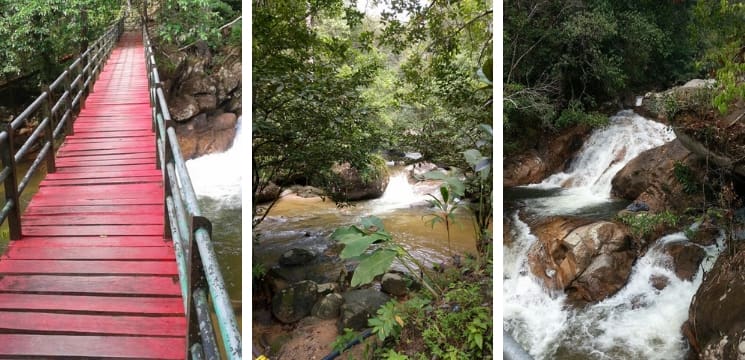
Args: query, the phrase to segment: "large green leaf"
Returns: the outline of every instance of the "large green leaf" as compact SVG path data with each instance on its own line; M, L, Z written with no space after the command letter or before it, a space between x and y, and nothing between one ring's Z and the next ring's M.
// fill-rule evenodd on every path
M390 267L396 255L395 251L387 249L380 249L375 252L360 262L355 271L351 281L351 286L353 287L369 283L378 275L385 273Z
M384 241L389 238L384 234L376 233L354 237L349 237L342 252L340 254L341 259L346 259L359 256L367 250L370 245L377 241Z
M331 238L341 243L346 244L361 236L365 234L364 232L355 226L349 226L345 227L339 227L332 233Z
M369 216L361 219L361 224L364 228L366 230L375 232L376 231L383 230L384 228L382 221L382 220L377 217L373 216Z

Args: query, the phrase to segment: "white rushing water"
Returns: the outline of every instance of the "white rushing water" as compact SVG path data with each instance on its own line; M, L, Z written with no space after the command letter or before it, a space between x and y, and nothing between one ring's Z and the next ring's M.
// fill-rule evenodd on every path
M243 172L247 171L248 157L248 141L244 137L242 130L242 117L238 117L235 139L231 148L224 152L211 154L187 161L186 165L197 196L211 198L229 207L241 207L241 183Z
M572 359L577 358L600 359L641 359L660 360L683 359L686 349L686 343L680 332L681 326L688 316L688 309L692 298L701 282L703 269L699 270L692 281L679 280L673 272L671 259L662 250L662 244L687 240L683 233L672 234L659 239L642 258L638 259L633 268L627 284L616 294L605 300L582 309L574 309L564 303L565 298L563 294L552 296L544 290L528 269L526 255L530 245L537 240L530 232L529 227L514 214L513 218L515 241L509 246L505 246L504 259L504 327L537 359ZM717 254L716 244L705 248L708 255L702 268L708 269L712 266ZM649 279L656 276L664 276L670 281L665 288L657 291Z
M610 123L605 127L594 131L573 160L567 171L554 174L538 184L526 186L541 189L563 188L563 191L548 198L539 198L526 201L535 210L546 215L561 214L570 214L580 208L602 204L609 201L612 187L611 182L613 178L625 165L644 151L660 146L675 139L672 129L660 123L649 120L629 110L624 110L610 118Z

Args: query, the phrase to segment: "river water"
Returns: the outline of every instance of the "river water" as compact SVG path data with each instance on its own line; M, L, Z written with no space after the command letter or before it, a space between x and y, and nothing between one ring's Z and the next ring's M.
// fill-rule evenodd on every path
M243 172L247 172L248 158L248 142L242 129L242 121L239 117L235 139L231 148L223 153L209 154L186 162L192 183L197 194L202 214L211 220L213 225L213 244L219 260L223 276L231 299L235 301L241 301L241 268L242 224L241 183Z
M426 201L426 194L435 192L438 188L437 183L425 182L413 184L408 180L408 171L401 167L390 168L392 174L388 185L382 197L378 199L354 202L351 207L337 208L332 200L317 198L304 198L294 195L286 195L281 198L263 222L254 228L253 261L264 265L267 269L276 265L281 254L292 248L303 248L321 254L335 244L328 236L338 227L357 224L362 217L373 215L381 218L386 230L415 257L428 264L447 262L450 252L448 248L447 234L442 224L436 224L433 228L425 224L429 210ZM475 253L475 237L472 223L465 212L459 212L457 218L457 225L451 227L451 244L453 253L460 254L466 252ZM332 281L339 268L327 264L315 274L309 274L309 279L320 281Z
M608 126L594 131L566 171L554 174L541 183L505 190L506 216L511 217L514 242L504 248L504 274L503 287L504 327L535 359L657 359L662 360L683 359L688 346L680 331L680 327L687 318L691 299L700 284L703 270L699 270L692 281L682 281L675 276L671 260L661 249L664 243L688 241L682 233L671 234L658 239L634 265L627 284L619 292L605 300L582 308L567 306L563 293L551 294L544 289L528 269L527 254L531 245L537 240L526 223L518 216L541 217L556 215L571 215L600 219L611 219L627 202L612 199L610 195L612 177L632 159L645 150L659 146L676 138L671 130L664 125L651 121L629 111L623 111L611 118ZM652 275L661 275L670 279L669 285L662 290L655 289L649 280ZM707 254L703 268L710 268L717 256L717 245L706 248Z

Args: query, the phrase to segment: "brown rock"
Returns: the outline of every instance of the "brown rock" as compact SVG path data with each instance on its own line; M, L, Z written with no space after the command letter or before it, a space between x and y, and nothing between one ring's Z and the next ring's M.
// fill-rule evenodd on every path
M700 192L686 194L683 184L675 176L674 171L675 163L679 162L695 171L699 169L700 165L697 158L688 151L677 139L664 145L643 152L629 163L620 171L615 176L612 181L612 194L617 197L629 200L641 201L648 205L650 212L659 212L666 209L682 211L700 202Z
M354 168L348 163L334 165L331 170L337 176L338 180L336 184L332 187L332 191L348 201L352 201L377 198L383 194L388 184L389 176L387 172L367 180L363 180L358 170Z
M663 290L669 284L669 280L666 276L660 275L651 275L649 281L655 289L659 290Z
M706 254L705 250L698 245L686 242L678 242L674 243L669 243L665 245L664 250L673 260L676 275L681 279L691 281L698 270L699 266L703 260Z
M199 113L199 105L197 101L193 96L187 95L183 95L175 97L168 102L168 108L172 119L176 121L182 122L189 119L193 117Z
M578 126L564 130L558 134L545 134L539 138L549 141L537 141L536 147L525 153L505 159L503 170L503 187L509 187L539 182L551 174L563 169L576 152L580 149L584 141L591 131L590 127Z
M186 160L207 154L226 151L231 146L237 130L234 127L222 129L214 129L212 121L207 120L203 122L198 121L182 126L176 126L176 132L182 152L182 154Z
M227 100L229 95L240 86L242 75L242 66L241 62L234 62L234 63L222 66L217 71L216 77L217 89L217 95L220 102Z
M258 204L269 202L279 197L280 195L280 187L274 183L270 182L269 184L263 187L259 193L254 196L253 201Z
M740 346L745 350L745 344L742 344L745 339L745 281L743 273L745 266L745 244L739 243L734 243L734 248L723 251L712 268L705 276L692 301L689 311L688 323L691 329L688 338L693 348L699 349L698 354L701 359L741 359L745 351L740 352Z
M231 129L235 128L237 121L237 117L235 114L227 112L229 113L224 113L217 116L211 120L212 124L212 128L215 130L222 130Z
M188 95L195 95L208 94L215 95L217 91L216 83L215 80L208 76L200 73L201 74L195 74L186 79L181 83L180 88L180 93Z
M531 270L550 289L566 291L571 300L599 301L613 294L621 288L627 281L635 255L630 236L625 227L615 223L604 221L592 223L585 219L554 217L533 226L533 232L539 240L529 249L528 262Z
M199 94L194 96L198 104L199 108L201 112L205 112L215 110L217 107L217 97L212 94Z

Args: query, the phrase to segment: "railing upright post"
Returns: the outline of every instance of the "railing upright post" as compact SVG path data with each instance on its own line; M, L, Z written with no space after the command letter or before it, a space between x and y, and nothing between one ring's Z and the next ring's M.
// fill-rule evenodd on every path
M2 147L2 154L3 164L10 169L10 173L4 182L6 202L12 201L13 205L8 215L10 240L19 240L22 236L21 225L19 196L17 188L16 170L14 155L14 130L9 122L6 128L8 138L7 145Z
M65 107L70 114L66 121L65 126L65 135L74 135L73 119L75 115L74 110L72 104L73 99L72 86L72 75L69 69L65 71L65 76L63 84L65 91L68 95ZM64 117L64 111L63 114Z
M56 170L54 140L54 135L53 135L55 126L54 115L51 110L52 108L52 94L49 85L44 85L42 91L47 93L45 105L42 105L43 109L43 117L50 119L45 129L45 135L46 139L45 142L49 142L50 146L50 150L47 155L46 164L48 173L54 173Z
M160 154L160 150L158 149L156 143L156 160L157 164L163 163L164 165L161 169L163 173L164 193L164 239L171 239L172 235L170 229L170 219L165 199L175 190L172 188L170 183L167 164L173 162L173 155L166 130L172 125L172 120L165 120L164 118L163 134L160 133L160 125L158 128L156 137L163 135L161 142L163 149L163 154ZM163 158L161 161L161 155ZM175 191L179 191L177 188Z
M204 271L196 239L197 231L202 230L207 231L211 239L212 229L211 223L206 217L192 215L190 221L187 261L189 278L187 282L189 295L186 302L187 306L186 314L187 326L187 354L194 344L201 343L202 347L205 351L205 355L210 355L206 359L215 359L217 354L215 338L210 338L210 334L206 333L204 339L200 330L200 322L205 321L209 321L209 317L200 319L197 309L197 303L194 298L201 299L198 290L206 288L208 285L204 275Z

